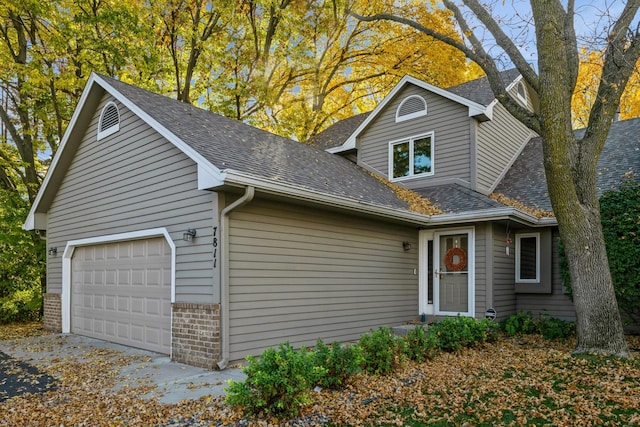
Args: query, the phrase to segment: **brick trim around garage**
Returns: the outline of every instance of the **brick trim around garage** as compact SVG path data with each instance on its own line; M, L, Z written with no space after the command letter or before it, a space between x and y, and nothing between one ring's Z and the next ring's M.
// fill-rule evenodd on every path
M172 330L172 361L183 363L208 369L213 369L218 361L220 353L220 304L173 303Z

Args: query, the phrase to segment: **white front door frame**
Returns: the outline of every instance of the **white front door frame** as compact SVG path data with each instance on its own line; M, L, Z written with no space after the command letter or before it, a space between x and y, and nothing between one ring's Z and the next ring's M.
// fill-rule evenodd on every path
M475 317L475 227L458 227L452 228L433 230L421 230L419 238L420 265L419 286L419 314L450 316L461 315L471 317ZM441 311L439 301L439 280L437 272L439 264L439 241L441 236L465 233L468 235L468 252L467 256L468 270L468 312L455 312ZM433 304L428 304L428 284L429 274L433 279ZM428 271L428 266L429 256L433 261L433 271ZM431 254L428 250L428 242L433 240L433 249Z

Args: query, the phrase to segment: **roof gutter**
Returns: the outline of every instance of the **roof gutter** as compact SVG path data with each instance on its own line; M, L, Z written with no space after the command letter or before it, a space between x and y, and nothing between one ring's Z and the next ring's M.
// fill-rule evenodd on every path
M434 226L454 224L464 222L479 222L504 219L518 219L529 226L550 226L557 225L556 218L538 218L513 207L508 206L458 214L443 214L430 216L414 212L406 211L340 196L332 195L308 188L303 188L282 182L247 174L233 170L225 170L223 174L225 183L231 185L250 186L258 188L262 191L272 194L340 209L363 213L390 220L403 222L421 226Z
M229 356L230 350L229 341L230 337L229 312L229 252L230 248L229 239L229 214L235 209L243 206L249 203L253 200L255 193L255 188L252 186L246 186L244 194L238 199L223 209L220 215L220 223L223 249L221 259L221 335L221 356L220 360L217 364L218 368L222 370L226 368L229 362Z

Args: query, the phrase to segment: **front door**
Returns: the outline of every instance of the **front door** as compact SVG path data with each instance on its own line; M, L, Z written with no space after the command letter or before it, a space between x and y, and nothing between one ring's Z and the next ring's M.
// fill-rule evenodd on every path
M474 281L473 274L474 268L473 229L456 229L458 230L440 231L434 233L434 241L433 286L435 310L435 314L446 315L461 315L474 316Z

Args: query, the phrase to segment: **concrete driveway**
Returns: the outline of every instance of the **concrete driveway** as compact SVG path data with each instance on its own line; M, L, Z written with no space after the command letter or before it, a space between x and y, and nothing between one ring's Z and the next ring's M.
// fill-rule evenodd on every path
M51 334L47 335L16 340L0 341L0 351L19 362L41 368L53 364L75 359L81 360L88 355L99 355L101 349L112 350L109 354L121 354L123 360L132 360L122 364L114 390L126 387L135 387L143 384L151 387L152 391L142 397L157 398L160 403L177 403L186 399L195 399L209 395L224 395L229 380L241 381L247 378L239 368L229 368L223 371L212 371L172 362L168 356L85 337L67 334Z

